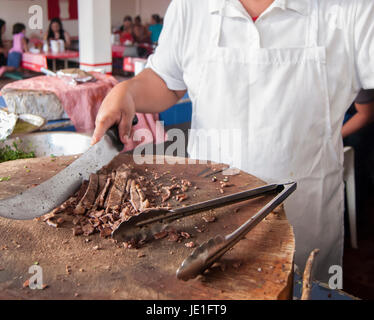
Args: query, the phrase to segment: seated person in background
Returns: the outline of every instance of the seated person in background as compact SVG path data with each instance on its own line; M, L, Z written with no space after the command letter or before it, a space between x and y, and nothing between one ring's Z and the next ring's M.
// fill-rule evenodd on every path
M353 147L355 154L355 169L357 214L358 224L362 226L367 226L371 231L370 227L374 222L374 217L366 212L366 208L370 208L372 204L374 181L374 146L373 142L374 130L374 90L361 90L355 101L346 114L345 119L345 123L342 130L342 134L344 139L344 145Z
M148 29L149 30L152 43L157 44L158 42L159 37L161 33L162 29L161 19L159 15L157 14L153 14L151 17L151 24Z
M6 73L6 59L7 51L3 42L3 34L5 33L6 29L6 24L4 20L0 19L0 77L5 71Z
M143 24L142 26L141 18L140 16L136 16L134 21L133 32L134 39L136 43L149 43L150 41L149 33L148 33L147 29Z
M16 23L13 27L13 45L9 52L8 56L7 67L2 67L0 70L0 77L4 73L8 71L13 71L17 69L21 66L22 56L23 52L28 52L28 46L25 38L26 26L21 23Z
M64 40L66 49L70 47L71 43L71 39L69 33L67 32L63 29L63 25L60 19L58 18L53 18L50 23L48 30L48 31L44 36L44 40L48 41L53 40Z
M374 121L374 90L361 90L355 101L355 104L351 106L346 115L345 121L346 121L342 129L343 139L354 133L358 131Z
M6 23L4 20L0 19L0 67L6 65L6 61L7 49L6 51L5 45L3 41L3 36L6 30Z
M120 38L120 42L123 44L126 44L130 42L132 44L134 43L133 28L133 21L131 16L125 16L123 23L123 25L120 30L121 32Z

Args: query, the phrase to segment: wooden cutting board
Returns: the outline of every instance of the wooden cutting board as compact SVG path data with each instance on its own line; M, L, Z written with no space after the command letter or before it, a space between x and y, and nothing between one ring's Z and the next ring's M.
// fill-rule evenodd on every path
M280 207L257 226L231 250L222 257L220 265L214 267L206 274L196 279L184 282L177 279L175 273L180 264L193 250L185 246L185 242L193 241L200 244L218 234L226 235L234 230L258 211L272 197L263 197L212 211L217 220L212 223L206 223L202 218L202 214L184 219L176 224L177 229L190 233L193 238L180 243L170 242L166 239L152 241L139 249L126 249L110 240L101 238L97 234L89 237L74 237L70 227L52 228L39 221L14 221L0 218L0 299L7 299L198 299L292 299L293 272L293 259L295 247L293 231L285 216L284 209ZM60 157L55 159L45 158L21 160L0 164L0 177L11 177L11 179L0 183L0 198L6 198L44 181L61 170L74 160L74 157ZM181 164L148 164L136 166L137 170L154 170L161 175L160 182L169 180L172 175L187 179L200 189L189 191L189 199L182 204L189 204L221 196L219 183L198 175L206 168L220 169L223 165L211 164L197 164L193 165ZM237 192L263 185L262 181L246 173L229 177L229 183L234 185L225 189L225 194ZM32 276L28 272L29 267L36 263L43 268L44 283L49 286L43 290L33 290L23 287L24 282ZM109 167L116 168L122 163L132 163L132 156L122 154L113 160ZM225 177L221 174L216 174L218 181ZM201 233L195 228L207 230Z

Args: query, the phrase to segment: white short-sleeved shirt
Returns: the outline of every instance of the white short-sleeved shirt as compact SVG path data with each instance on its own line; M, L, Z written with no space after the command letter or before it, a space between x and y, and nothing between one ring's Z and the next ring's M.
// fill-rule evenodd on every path
M238 0L172 0L165 17L164 26L155 54L150 57L148 67L152 68L165 82L170 90L188 90L193 104L198 93L198 81L204 55L209 54L208 47L212 37L211 22L212 16L224 7L224 18L222 23L220 41L219 45L225 47L235 47L250 46L260 48L287 48L304 47L306 39L305 32L309 15L312 9L311 2L316 0L275 0L271 6L254 22ZM338 129L341 125L345 112L361 88L368 89L374 88L374 0L319 0L319 30L318 45L326 47L327 59L328 94L330 101L333 128ZM236 19L232 16L241 15L248 19ZM334 130L334 135L340 134L339 130Z

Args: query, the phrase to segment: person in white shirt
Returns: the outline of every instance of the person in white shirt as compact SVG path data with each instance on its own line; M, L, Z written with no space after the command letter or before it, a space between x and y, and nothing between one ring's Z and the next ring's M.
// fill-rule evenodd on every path
M226 141L213 142L224 157L209 156L209 160L240 164L239 168L268 182L298 181L298 189L285 204L287 216L294 228L296 240L296 264L302 269L309 254L315 247L321 250L316 262L315 275L318 280L327 281L332 266L342 266L344 234L343 213L344 208L342 124L345 112L360 90L374 88L374 0L364 0L173 0L168 9L156 53L149 58L148 68L134 78L116 86L103 102L97 117L93 143L97 143L112 124L117 123L123 142L127 141L134 112L161 112L173 105L188 91L193 104L192 129L241 130L239 159L232 158L231 143ZM191 158L198 157L198 138L193 131L190 135L188 149Z

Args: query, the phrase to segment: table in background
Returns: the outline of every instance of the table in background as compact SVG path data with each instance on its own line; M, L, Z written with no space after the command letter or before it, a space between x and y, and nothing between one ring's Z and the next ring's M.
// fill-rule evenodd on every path
M58 53L54 53L50 52L46 53L33 53L27 52L23 54L22 61L22 68L30 70L40 72L42 67L48 69L48 65L47 60L48 59L52 60L53 65L52 70L55 72L57 69L56 64L56 60L64 60L64 69L68 68L68 59L74 59L79 58L79 52L67 50L68 51Z

